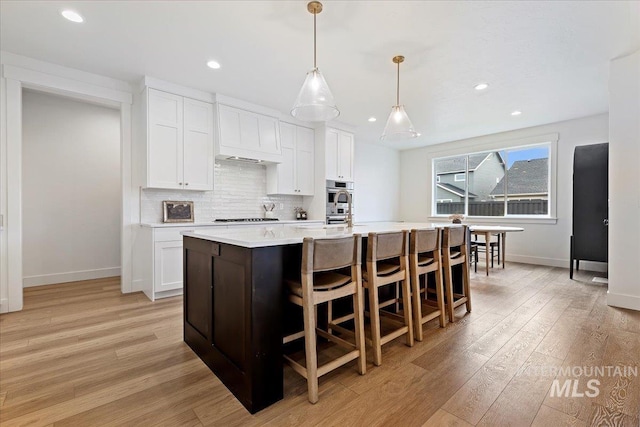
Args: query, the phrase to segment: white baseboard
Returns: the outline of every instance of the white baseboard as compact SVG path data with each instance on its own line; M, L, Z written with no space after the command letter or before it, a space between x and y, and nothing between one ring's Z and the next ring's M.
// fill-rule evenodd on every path
M0 298L0 313L7 313L8 311L8 301L6 298L2 298L1 300Z
M611 293L609 290L607 293L607 305L617 307L635 310L640 311L640 297L631 295L619 294Z
M31 276L25 276L23 279L23 287L28 287L46 285L85 280L104 278L109 277L118 276L122 273L120 267L112 267L110 268L106 268L59 273Z
M529 264L541 265L564 268L569 268L569 259L561 259L516 255L508 254L507 258L507 262L515 262ZM608 272L608 263L603 263L587 261L580 261L580 270L598 272Z

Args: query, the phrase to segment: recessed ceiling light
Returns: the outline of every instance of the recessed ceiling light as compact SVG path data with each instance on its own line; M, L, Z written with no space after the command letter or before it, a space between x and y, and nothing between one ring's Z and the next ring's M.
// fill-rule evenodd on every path
M420 135L421 137L421 133L417 133L418 138Z
M207 62L207 66L212 69L217 69L221 68L221 66L217 61L211 60Z
M84 19L80 14L72 10L63 10L61 13L62 16L68 20L77 23L81 23L85 20Z
M369 119L368 117L368 122L375 122L377 119L374 117L370 117Z
M474 90L481 91L486 89L490 86L486 83L479 83L474 88L476 89Z
M518 110L516 110L512 112L511 115L514 116L518 116L522 114L522 112Z

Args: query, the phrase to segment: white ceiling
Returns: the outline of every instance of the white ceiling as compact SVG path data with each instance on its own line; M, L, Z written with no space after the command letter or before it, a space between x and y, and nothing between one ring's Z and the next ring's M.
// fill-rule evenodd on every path
M395 67L390 58L400 53L407 58L401 67L401 99L421 137L415 140L383 144L404 149L608 112L608 61L640 47L640 3L636 1L544 2L324 1L324 11L318 17L318 64L333 92L341 114L339 120L355 127L359 140L380 144L379 138L395 98ZM135 83L144 75L211 92L217 92L287 112L291 108L306 73L312 66L312 15L306 11L306 1L65 1L1 1L0 6L0 48L6 51ZM85 17L83 24L69 23L58 14L63 8L74 8ZM223 67L215 72L204 65L209 58L218 60ZM491 85L486 91L476 92L473 87L481 81ZM523 115L512 118L510 111L521 110ZM371 115L379 120L373 124L366 121Z

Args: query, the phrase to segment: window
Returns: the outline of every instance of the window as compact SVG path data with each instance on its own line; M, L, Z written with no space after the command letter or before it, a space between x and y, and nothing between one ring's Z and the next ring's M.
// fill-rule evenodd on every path
M466 154L459 156L433 159L434 183L433 203L435 215L463 214L468 217L500 217L516 215L535 216L550 216L549 192L551 179L550 166L551 143Z

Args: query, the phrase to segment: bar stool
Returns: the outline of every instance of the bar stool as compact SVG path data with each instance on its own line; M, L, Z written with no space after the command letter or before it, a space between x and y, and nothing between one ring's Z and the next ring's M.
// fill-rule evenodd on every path
M469 263L467 252L467 239L468 231L466 225L461 227L445 227L443 231L443 243L442 247L445 284L445 288L447 296L447 308L450 322L455 322L455 316L454 309L462 304L466 304L467 312L471 312L470 280ZM456 265L461 265L463 283L462 290L462 294L455 293L453 287L452 272L451 268Z
M408 269L408 231L377 233L369 233L366 260L366 270L363 274L364 285L367 289L369 298L369 310L371 329L371 341L374 363L378 367L381 363L381 346L402 335L406 335L406 342L407 346L413 346L413 332L411 312L411 302ZM395 284L402 281L402 299L394 291L394 297L380 303L378 290L385 285ZM382 337L381 333L381 315L388 319L398 327ZM402 303L403 316L380 309L400 303Z
M413 320L416 341L422 341L423 324L433 319L439 318L440 327L445 327L446 322L445 315L444 293L442 276L441 245L440 230L420 230L412 229L410 235L410 241L409 260L411 281ZM435 272L435 291L436 295L435 310L431 311L424 315L422 313L427 308L433 309L432 301L427 299L429 291L427 283L427 273ZM420 280L421 275L425 275L425 286L421 289ZM424 292L424 301L420 296Z
M298 373L307 379L309 401L315 404L318 400L318 381L321 376L353 360L358 358L358 372L363 375L366 371L365 339L364 330L364 308L361 263L361 235L355 235L347 237L332 239L322 239L304 238L302 249L301 281L290 280L286 282L289 291L288 300L303 308L304 331L283 337L283 344L304 337L306 366L300 364L287 355L284 356L285 361ZM351 343L316 327L316 307L320 304L352 295L354 311L353 315L355 330L355 342ZM319 367L316 345L316 334L321 336L350 351L349 352ZM351 273L345 273L349 268Z

